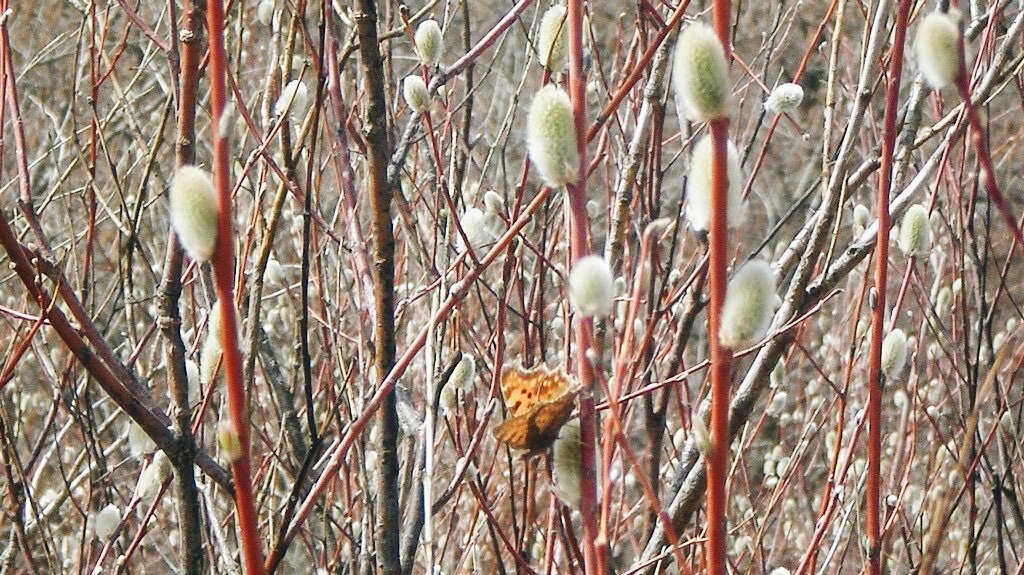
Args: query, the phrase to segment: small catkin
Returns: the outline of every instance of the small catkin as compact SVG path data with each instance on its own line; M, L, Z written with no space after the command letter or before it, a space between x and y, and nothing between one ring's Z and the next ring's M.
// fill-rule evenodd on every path
M871 221L871 214L868 208L862 204L857 204L854 209L853 214L853 222L854 228L857 234L862 233L867 227Z
M686 189L687 196L686 217L693 230L699 232L709 229L711 217L712 163L713 143L710 136L706 135L693 147ZM729 228L735 228L742 224L745 219L745 205L742 199L743 177L738 151L730 141L728 146L727 161L728 170L727 217Z
M222 421L218 427L218 442L225 459L228 463L233 463L239 460L242 456L242 448L240 438L236 428L230 421Z
M470 246L475 252L494 243L497 238L492 227L489 224L487 215L481 210L477 208L468 208L459 219L459 224L465 234L465 239L469 241ZM465 243L460 234L458 243L461 248L465 249Z
M476 376L476 364L472 357L464 354L450 376L448 383L449 386L462 391L470 391L473 387Z
M771 325L777 300L771 267L766 261L754 260L741 265L728 284L721 314L721 324L719 336L720 343L727 348L736 349L754 344L766 335Z
M691 121L696 122L709 121L727 115L729 110L730 89L727 64L723 47L713 30L707 24L695 23L686 27L680 35L675 49L673 68L673 83L677 94L682 100L685 115Z
M564 5L556 4L547 10L541 20L536 44L539 54L539 62L553 74L561 72L565 65L568 48L567 19L567 10Z
M205 170L192 166L183 166L176 171L170 186L170 213L172 225L182 245L194 260L205 261L212 257L217 241L217 198L211 177Z
M702 416L698 414L691 421L691 431L694 443L700 453L707 455L710 453L712 444L709 430Z
M562 429L553 446L553 469L554 483L551 488L563 503L578 510L581 500L580 493L581 465L581 433L578 421L569 421Z
M149 453L156 449L156 444L145 431L137 422L133 421L129 423L128 436L129 452L135 457L140 457Z
M410 75L403 80L403 95L406 102L413 111L421 114L427 112L430 107L430 97L427 85L422 77L418 75Z
M793 83L784 83L773 89L764 104L765 109L769 112L778 114L790 112L798 108L802 102L804 95L803 89L800 85Z
M273 15L275 6L273 0L262 0L257 7L257 19L263 26L271 26L273 19Z
M571 102L567 93L555 85L549 84L538 91L531 104L527 119L527 145L531 161L535 164L543 179L552 187L559 187L577 179L579 167L579 159L576 143L576 133Z
M274 114L279 117L287 113L289 120L293 122L301 121L305 115L309 99L307 86L301 80L292 80L282 89L279 97L274 106Z
M112 504L108 504L95 515L94 520L94 531L97 538L101 540L105 540L113 534L121 520L121 516L120 511L116 505Z
M903 218L899 232L898 245L901 251L908 256L918 256L926 254L929 250L931 245L931 233L930 222L926 208L918 203L909 207Z
M141 473L135 489L135 494L140 501L147 503L151 501L158 493L164 482L168 480L173 476L173 472L170 461L163 451L157 451L153 458L152 462Z
M887 379L894 379L900 375L906 363L908 352L908 341L905 332L901 329L897 328L888 333L883 340L881 350L881 368Z
M207 384L213 381L223 351L221 333L220 303L218 299L211 308L207 316L207 335L200 353L201 383Z
M489 214L502 214L505 210L504 198L494 190L488 190L484 196L484 203L486 210Z
M929 86L937 90L953 83L959 71L959 50L958 46L959 30L957 19L948 13L934 12L923 18L918 27L915 43L915 52L920 70Z
M423 21L417 28L414 36L416 52L422 64L426 66L435 66L440 63L443 47L443 38L441 29L439 23L434 19Z
M613 276L607 260L600 256L590 255L579 259L575 264L570 272L568 282L570 299L576 311L582 315L596 317L607 317L613 311L615 293Z

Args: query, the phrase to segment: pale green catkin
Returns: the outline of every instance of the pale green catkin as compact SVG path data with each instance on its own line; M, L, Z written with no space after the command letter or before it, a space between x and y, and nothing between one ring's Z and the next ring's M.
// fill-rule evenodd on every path
M218 212L216 195L211 177L205 170L192 166L183 166L177 170L172 180L170 188L170 215L172 225L182 245L193 259L201 261L209 260L215 249L217 238L217 216Z
M554 5L545 12L540 24L536 45L541 65L547 68L553 74L561 72L565 65L568 48L567 19L566 20L567 11L565 5Z
M426 20L418 26L414 36L416 52L422 64L426 66L435 66L440 63L443 47L443 39L440 26L436 20Z
M403 80L403 96L410 109L421 114L427 112L430 106L430 95L426 84L422 77L417 75L410 75Z
M777 299L771 267L766 261L754 260L741 266L734 274L733 278L729 281L721 314L721 325L719 335L720 344L733 350L754 344L766 335L771 324Z
M701 23L693 23L685 28L681 33L675 49L673 68L673 83L677 94L682 100L686 117L691 121L698 122L708 121L728 115L730 102L730 86L728 78L728 69L724 51L718 38L710 27Z
M576 145L576 134L572 108L568 94L557 86L549 84L538 91L531 104L527 119L527 145L530 158L545 181L553 187L560 187L576 180L579 167L579 158Z
M954 83L959 70L959 54L958 50L959 26L956 18L948 13L934 12L922 19L918 27L914 46L919 68L929 86L937 90Z
M931 246L931 231L930 222L926 208L918 203L909 207L902 220L899 232L898 245L901 251L908 256L918 256L926 254Z

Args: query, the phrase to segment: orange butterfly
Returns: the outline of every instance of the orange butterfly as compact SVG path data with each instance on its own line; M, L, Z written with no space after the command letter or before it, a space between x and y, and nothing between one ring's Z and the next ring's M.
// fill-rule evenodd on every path
M517 366L504 367L500 383L509 417L493 431L496 438L514 448L526 450L532 455L545 451L553 444L564 424L569 420L579 388L572 388L568 376L561 370L550 370L541 365L529 370Z

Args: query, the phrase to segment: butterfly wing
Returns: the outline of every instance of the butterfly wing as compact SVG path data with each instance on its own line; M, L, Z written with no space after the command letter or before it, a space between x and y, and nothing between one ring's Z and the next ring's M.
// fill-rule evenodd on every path
M529 429L528 415L522 415L517 417L513 417L508 419L494 429L493 433L496 439L507 444L511 447L517 449L528 449Z
M529 370L525 370L520 366L510 366L503 369L500 386L505 400L505 404L511 418L527 414L539 405L552 402L564 395L569 389L569 380L562 370L549 370L542 366Z
M570 418L578 389L564 394L551 401L534 406L528 413L510 418L497 427L494 432L496 438L514 448L527 450L532 453L538 453L549 448L558 436L560 430Z

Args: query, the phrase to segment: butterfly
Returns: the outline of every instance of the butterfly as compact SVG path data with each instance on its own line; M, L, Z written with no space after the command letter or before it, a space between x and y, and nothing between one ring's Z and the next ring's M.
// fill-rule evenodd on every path
M551 370L542 365L527 370L518 365L505 367L502 372L500 385L508 412L508 418L494 430L494 436L511 447L526 450L532 455L545 451L551 446L570 417L579 388L571 386L570 378L561 370Z

